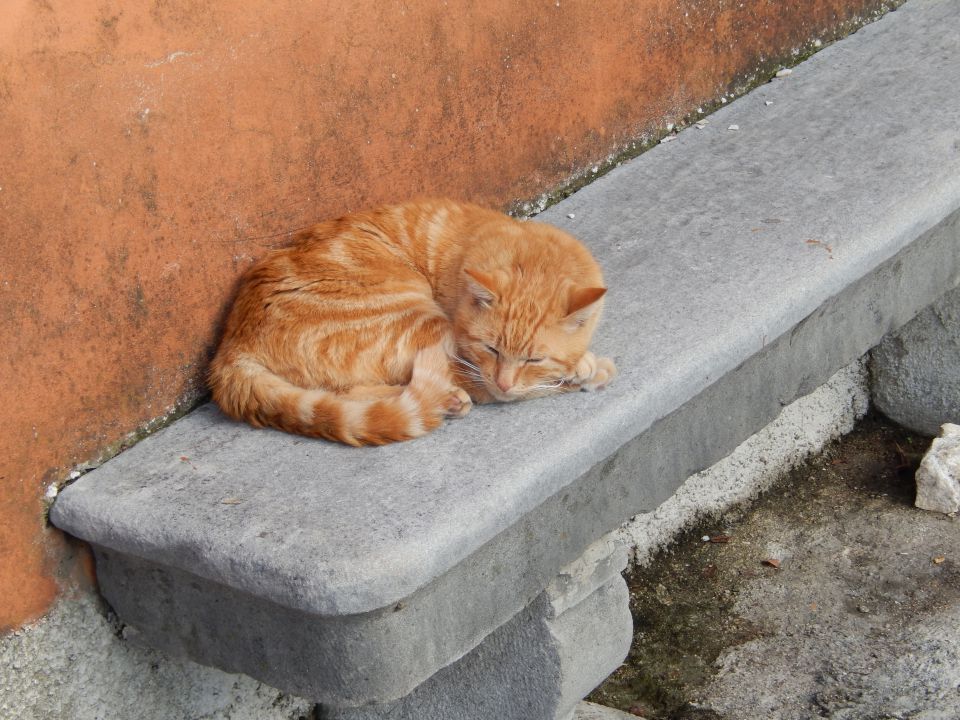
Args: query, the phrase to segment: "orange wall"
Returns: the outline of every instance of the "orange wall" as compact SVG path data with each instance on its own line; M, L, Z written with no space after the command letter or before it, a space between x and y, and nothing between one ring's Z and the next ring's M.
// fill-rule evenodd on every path
M640 135L720 96L734 79L753 70L761 58L787 57L794 48L885 0L612 0L602 3L567 0L330 0L323 2L276 0L4 1L0 19L0 403L0 627L14 627L41 614L74 579L77 549L44 524L43 488L149 419L165 415L176 401L197 397L219 319L237 273L290 230L346 210L420 194L444 194L504 206L518 198L532 198Z

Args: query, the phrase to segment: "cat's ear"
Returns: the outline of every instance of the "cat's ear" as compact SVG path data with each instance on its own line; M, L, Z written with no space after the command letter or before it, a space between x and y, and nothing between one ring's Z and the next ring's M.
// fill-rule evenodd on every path
M599 307L598 302L606 293L606 288L597 287L573 288L568 297L567 308L564 323L568 330L572 331L584 325L592 316Z
M464 267L464 271L467 276L467 286L476 303L483 307L490 307L493 303L497 296L495 281L490 275Z

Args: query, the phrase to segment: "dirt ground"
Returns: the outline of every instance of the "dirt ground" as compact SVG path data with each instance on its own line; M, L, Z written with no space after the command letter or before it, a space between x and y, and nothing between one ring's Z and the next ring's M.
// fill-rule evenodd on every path
M878 720L883 718L960 719L960 518L915 509L913 473L930 441L870 415L852 433L785 478L754 505L697 526L651 562L628 576L635 627L634 643L626 663L588 699L654 720L723 720L827 718Z

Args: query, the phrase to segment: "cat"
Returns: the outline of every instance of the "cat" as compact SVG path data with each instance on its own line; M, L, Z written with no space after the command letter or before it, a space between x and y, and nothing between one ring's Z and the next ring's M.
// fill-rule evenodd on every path
M243 275L208 377L214 399L227 416L253 424L354 445L377 445L420 437L450 418L465 416L474 403L505 402L575 390L596 390L606 385L616 374L614 363L587 350L607 292L600 268L587 249L570 235L550 225L517 219L474 205L447 200L419 200L322 222L299 234L290 246L268 252Z

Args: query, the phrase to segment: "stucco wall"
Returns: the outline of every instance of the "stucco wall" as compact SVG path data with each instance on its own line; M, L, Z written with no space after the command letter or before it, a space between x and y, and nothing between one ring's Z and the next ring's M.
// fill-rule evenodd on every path
M451 195L503 207L541 194L698 107L709 105L746 79L852 26L894 0L615 0L602 4L564 0L451 0L447 2L296 2L292 0L155 0L151 2L5 0L0 19L0 402L5 414L0 443L0 628L13 628L44 613L65 588L92 582L84 551L45 526L43 496L47 485L64 480L76 466L115 448L128 433L198 396L218 325L238 272L292 230L349 209L420 194Z

